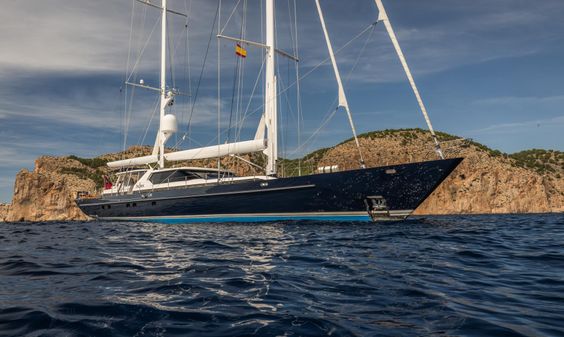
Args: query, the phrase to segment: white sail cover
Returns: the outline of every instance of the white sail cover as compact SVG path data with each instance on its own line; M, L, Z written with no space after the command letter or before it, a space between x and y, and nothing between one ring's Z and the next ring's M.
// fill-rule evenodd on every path
M263 138L254 140L232 143L211 146L174 152L165 154L165 159L169 161L176 161L191 160L212 158L235 154L243 154L261 151L267 148L267 141Z
M165 154L165 159L169 161L178 161L202 159L221 157L221 156L243 154L262 151L267 148L267 141L264 139L256 139L254 140L224 144L186 150L169 153ZM118 168L136 166L140 166L152 163L156 163L158 160L158 155L151 155L110 162L106 165L111 168Z
M135 166L140 166L151 163L154 163L158 161L158 156L156 155L151 155L147 156L139 157L109 162L108 161L107 166L111 168L117 168Z

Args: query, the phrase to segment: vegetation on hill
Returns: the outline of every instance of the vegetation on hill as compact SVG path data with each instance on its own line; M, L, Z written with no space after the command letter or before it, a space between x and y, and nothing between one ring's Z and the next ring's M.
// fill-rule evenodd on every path
M94 169L105 166L107 164L108 160L100 158L101 157L89 158L84 158L78 157L74 155L71 155L67 157L67 158L79 161L81 163L86 166L90 167Z
M95 182L97 188L103 187L104 181L103 176L104 172L98 169L93 171L86 168L67 167L63 167L58 171L63 174L69 174L74 175L81 179L89 179Z
M555 173L557 178L561 178L561 176L564 171L564 152L554 150L534 149L514 153L509 156L515 160L517 166L523 167L534 170L539 173L543 174L548 172Z

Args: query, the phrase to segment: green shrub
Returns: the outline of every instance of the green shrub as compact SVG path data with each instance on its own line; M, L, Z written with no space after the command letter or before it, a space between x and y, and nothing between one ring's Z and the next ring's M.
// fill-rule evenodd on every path
M92 168L96 168L104 166L107 164L108 160L102 159L97 157L95 158L84 158L78 157L74 155L71 155L67 158L72 159L78 161L84 165Z
M96 172L92 172L85 168L72 168L64 167L59 172L63 174L69 174L74 175L82 179L87 179L91 180L95 182L97 188L104 186L104 181L102 175L104 173L99 170L94 171Z

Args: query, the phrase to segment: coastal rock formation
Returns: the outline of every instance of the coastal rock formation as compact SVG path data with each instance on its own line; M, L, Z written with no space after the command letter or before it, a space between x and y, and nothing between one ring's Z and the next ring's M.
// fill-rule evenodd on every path
M35 162L35 169L31 172L23 168L16 176L13 199L4 220L8 222L25 221L78 220L89 220L87 216L81 212L74 202L77 191L95 191L96 187L94 181L88 178L79 176L75 173L89 170L73 159L52 157L40 157Z
M440 137L447 157L465 157L464 161L431 195L417 210L415 214L507 213L544 212L564 212L564 154L557 151L532 150L513 155L506 155L477 143L441 133ZM151 152L150 147L136 146L124 152L105 155L91 159L73 157L41 157L36 159L34 171L22 170L16 176L12 205L0 205L0 221L88 220L74 202L77 192L99 193L103 182L102 175L112 174L105 165L106 161L144 155ZM372 132L361 135L360 142L366 165L370 167L437 159L428 132L417 129ZM280 160L280 171L287 176L297 174L298 163L302 173L313 173L318 166L339 165L340 170L359 168L359 153L353 141L349 140L330 148L318 150L299 160ZM222 158L222 166L242 175L258 174L257 169L231 157ZM215 160L203 160L195 162L175 164L214 167L218 164ZM254 155L246 158L258 163L264 163L263 155Z
M4 222L7 217L7 216L9 209L10 205L8 204L0 204L0 222Z

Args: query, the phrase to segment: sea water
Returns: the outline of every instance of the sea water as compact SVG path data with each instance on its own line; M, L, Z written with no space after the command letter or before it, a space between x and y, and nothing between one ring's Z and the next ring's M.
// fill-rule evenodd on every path
M116 222L85 222L0 224L0 336L65 336L322 336L564 336L564 214L532 215L418 217L399 223L372 224L368 223L278 222L259 224L226 223L174 225Z

